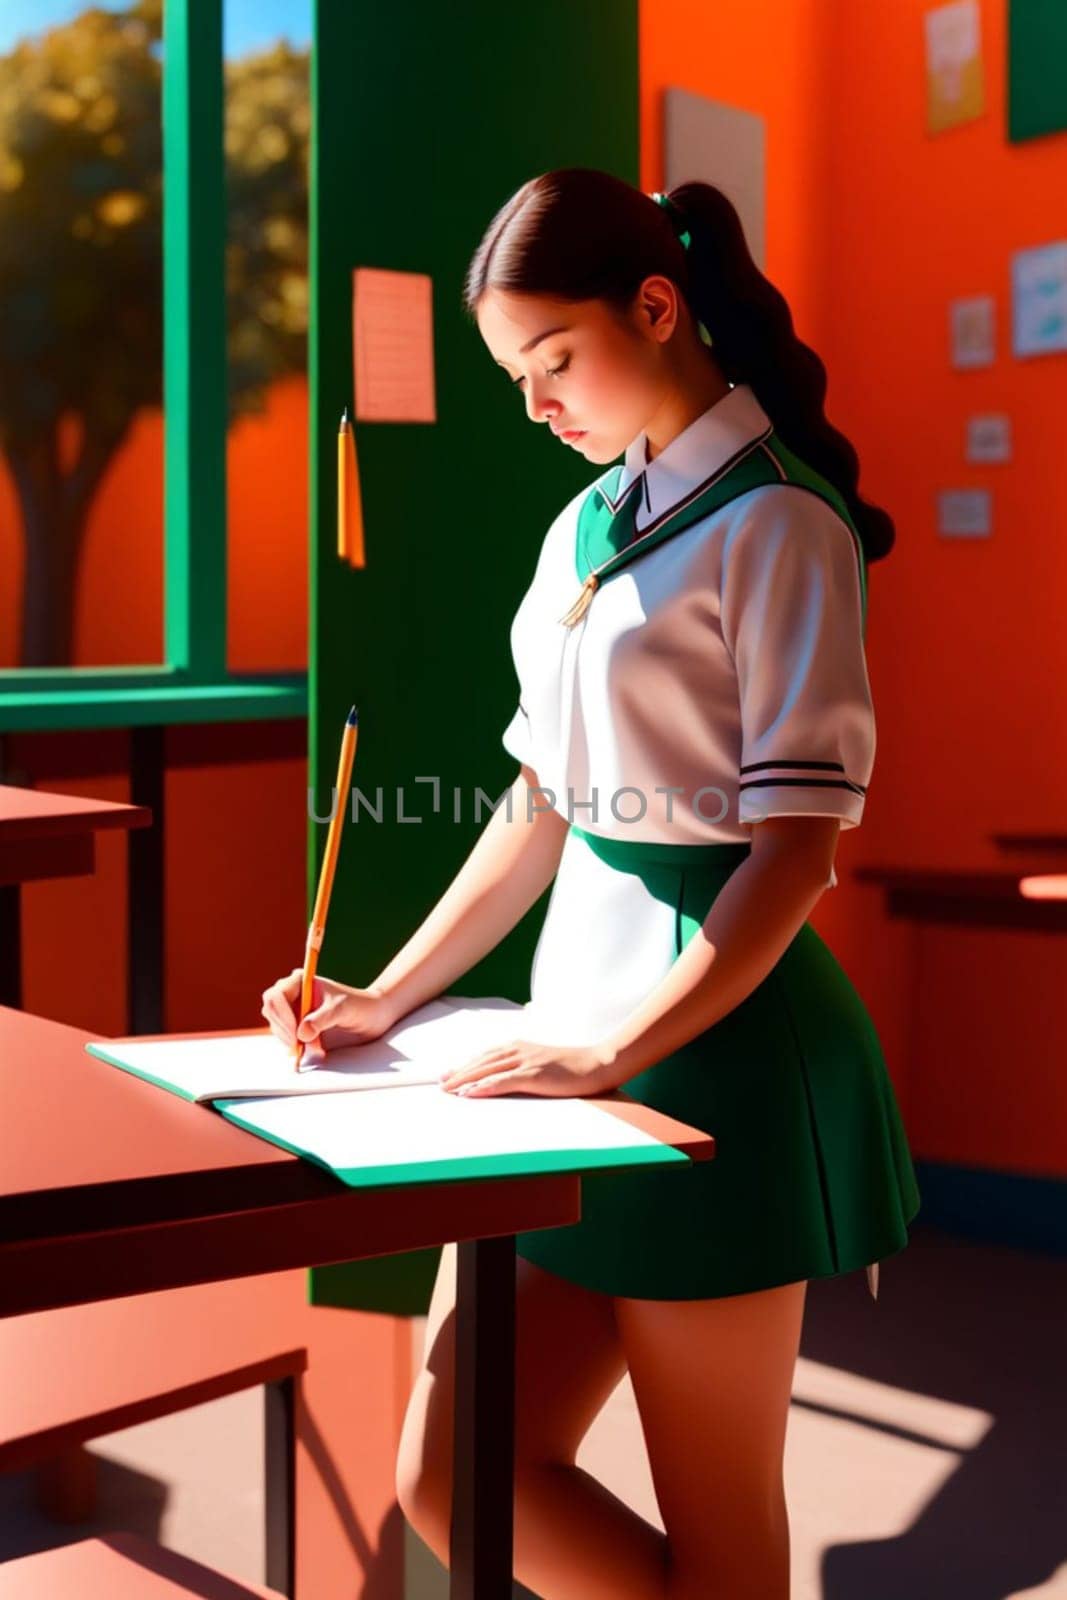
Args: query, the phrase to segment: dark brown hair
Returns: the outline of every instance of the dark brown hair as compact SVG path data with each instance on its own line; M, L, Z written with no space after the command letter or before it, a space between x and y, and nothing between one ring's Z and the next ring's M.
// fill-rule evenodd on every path
M786 299L753 262L736 208L718 188L700 181L685 182L668 193L677 216L632 185L600 169L573 167L550 171L525 182L493 217L469 265L463 289L463 307L473 317L482 294L490 288L574 301L601 299L625 315L645 277L655 274L671 278L695 320L703 321L713 339L713 354L726 380L750 385L783 443L840 492L855 523L868 562L884 557L894 544L895 528L889 513L863 500L858 493L859 460L853 445L824 416L827 371L817 354L797 336ZM692 240L686 250L676 230L685 225Z

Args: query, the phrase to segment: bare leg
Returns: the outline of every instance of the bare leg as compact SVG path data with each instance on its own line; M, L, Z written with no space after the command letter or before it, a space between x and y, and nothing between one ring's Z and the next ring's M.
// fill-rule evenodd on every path
M517 1262L515 1576L547 1600L659 1600L664 1593L665 1543L662 1533L632 1511L574 1462L581 1439L626 1370L611 1298L563 1280L520 1258ZM445 1246L428 1316L423 1367L416 1380L403 1426L396 1473L397 1497L407 1519L444 1565L448 1564L451 1482L455 1245Z
M789 1589L789 1533L783 1483L783 1454L790 1397L807 1285L802 1281L754 1293L696 1301L662 1301L617 1298L614 1302L617 1325L630 1371L649 1455L649 1463L668 1542L666 1587L660 1592L671 1600L787 1600Z

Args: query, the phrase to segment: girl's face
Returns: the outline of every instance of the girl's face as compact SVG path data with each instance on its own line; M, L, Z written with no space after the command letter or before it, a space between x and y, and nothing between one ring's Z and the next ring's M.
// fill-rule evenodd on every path
M622 319L604 300L570 301L494 289L486 290L477 307L478 328L488 349L525 400L527 414L531 421L546 422L561 439L561 448L573 448L595 464L609 463L622 453L655 413L671 387L664 346L675 324L678 306L670 279L650 278L642 285L630 314Z

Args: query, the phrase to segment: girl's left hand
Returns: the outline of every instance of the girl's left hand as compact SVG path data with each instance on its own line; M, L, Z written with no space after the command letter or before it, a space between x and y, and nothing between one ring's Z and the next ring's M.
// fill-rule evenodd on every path
M612 1078L611 1051L602 1045L570 1047L517 1040L495 1046L473 1058L466 1064L445 1074L440 1080L442 1088L469 1097L480 1097L520 1092L544 1096L575 1097L612 1092L618 1085Z

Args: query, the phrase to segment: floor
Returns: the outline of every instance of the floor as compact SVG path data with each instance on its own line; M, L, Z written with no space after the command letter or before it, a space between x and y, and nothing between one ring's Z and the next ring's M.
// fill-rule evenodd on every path
M970 1244L916 1228L910 1248L882 1266L878 1303L871 1302L862 1273L811 1285L790 1421L786 1465L792 1531L794 1600L1067 1600L1067 1264L1059 1259ZM130 1527L239 1576L262 1582L261 1480L262 1396L250 1391L94 1441L99 1467L99 1513L92 1523L57 1526L35 1512L28 1475L0 1479L0 1559L104 1529ZM654 1524L661 1527L629 1381L622 1381L583 1442L578 1462ZM448 1574L409 1529L407 1600L446 1600ZM412 1324L415 1352L421 1352L424 1318Z

